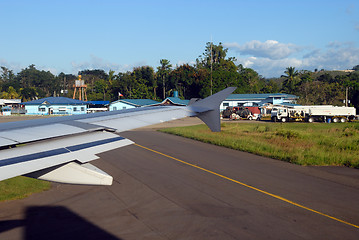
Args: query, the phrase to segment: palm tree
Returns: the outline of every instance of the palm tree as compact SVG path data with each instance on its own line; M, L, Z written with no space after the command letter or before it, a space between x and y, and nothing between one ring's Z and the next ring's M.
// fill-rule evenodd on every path
M158 73L157 71L158 77L162 79L163 87L163 99L165 99L166 98L165 93L165 78L169 75L172 65L171 65L169 60L165 59L161 59L160 62L161 66L157 67Z
M1 95L2 98L7 99L14 99L19 98L19 94L16 91L12 86L9 86L8 90L7 92L3 92Z
M286 79L283 83L283 89L289 93L293 93L295 89L295 85L297 84L297 77L299 74L297 70L295 70L295 67L289 67L283 72L287 75L283 75L280 77L284 77Z

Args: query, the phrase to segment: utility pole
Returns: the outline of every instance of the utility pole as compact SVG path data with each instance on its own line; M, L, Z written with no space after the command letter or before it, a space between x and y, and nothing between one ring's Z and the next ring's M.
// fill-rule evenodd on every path
M162 77L163 83L163 99L165 99L165 77L163 73Z
M210 80L211 85L210 83L211 90L210 88L210 95L214 94L213 93L213 89L212 91L213 87L213 82L212 77L213 65L212 67L213 63L212 65L213 60L212 45L212 37L211 35L211 39L210 52L211 52L210 56L211 60L210 58L211 67Z

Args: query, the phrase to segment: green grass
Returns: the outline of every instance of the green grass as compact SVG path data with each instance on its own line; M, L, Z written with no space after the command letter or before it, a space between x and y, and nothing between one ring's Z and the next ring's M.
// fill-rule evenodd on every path
M161 131L217 145L248 152L301 165L330 166L346 166L355 168L359 168L359 122L330 124L320 123L255 123L239 122L237 123L222 123L222 131L218 133L212 133L205 125L201 125L186 127L163 129Z
M21 177L17 177L5 180L0 182L0 202L3 201L19 199L25 198L34 193L41 192L47 190L51 187L51 183L50 182L19 176Z

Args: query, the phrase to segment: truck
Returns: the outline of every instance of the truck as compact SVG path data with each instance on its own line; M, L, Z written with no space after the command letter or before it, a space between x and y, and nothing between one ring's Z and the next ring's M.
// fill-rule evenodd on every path
M344 107L328 105L311 105L307 106L277 106L273 107L271 114L271 120L275 122L279 121L283 122L292 121L319 122L345 122L349 120L353 120L356 115L356 109L353 107Z

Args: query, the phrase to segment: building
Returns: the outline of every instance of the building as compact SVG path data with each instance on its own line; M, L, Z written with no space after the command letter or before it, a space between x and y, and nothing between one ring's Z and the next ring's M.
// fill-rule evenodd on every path
M83 101L78 100L64 97L49 97L22 103L25 107L25 114L28 115L66 115L83 114L87 114L87 103Z
M108 111L108 107L110 103L109 101L87 101L87 113L101 112Z
M162 104L160 105L168 105L183 106L187 106L189 102L189 100L183 100L178 97L178 91L174 91L173 97L168 97L160 103Z
M295 103L298 98L298 96L282 93L274 93L270 94L232 94L227 98L224 100L220 106L221 111L226 109L226 107L249 106L247 107L256 106L261 106L269 104L276 105L287 104L291 104Z
M13 107L17 106L21 104L21 99L0 99L0 107L7 106Z
M9 106L5 106L1 108L1 115L6 116L12 115L11 114L11 110L13 109Z
M150 106L154 106L160 104L157 101L149 99L121 99L114 102L110 103L109 107L109 111L113 111L127 109L135 108L140 107Z
M0 99L0 114L3 115L11 115L11 113L22 113L21 110L21 99Z

